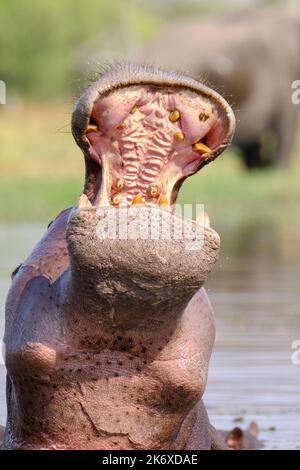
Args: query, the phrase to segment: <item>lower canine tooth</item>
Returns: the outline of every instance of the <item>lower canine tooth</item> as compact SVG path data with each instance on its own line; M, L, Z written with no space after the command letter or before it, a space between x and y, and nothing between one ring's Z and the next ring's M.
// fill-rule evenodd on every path
M138 194L134 197L132 201L132 205L138 204L142 204L143 202L142 194L138 193L140 194Z
M119 195L114 195L112 198L112 204L115 206L119 205L120 201L120 199L121 199Z
M168 206L168 199L166 195L161 195L160 199L159 200L159 206L164 207Z
M179 120L180 118L180 112L178 110L174 110L169 113L169 119L171 122L175 122Z
M198 142L194 144L192 148L194 149L192 150L202 153L211 153L211 149L207 146L204 144L200 142Z
M92 207L92 205L87 196L84 193L80 195L77 202L76 207L79 208Z
M124 187L124 180L121 178L119 178L118 180L117 178L116 185L115 184L117 191L122 191L122 190Z
M184 140L184 134L181 132L176 132L174 135L174 137L175 141L180 142Z

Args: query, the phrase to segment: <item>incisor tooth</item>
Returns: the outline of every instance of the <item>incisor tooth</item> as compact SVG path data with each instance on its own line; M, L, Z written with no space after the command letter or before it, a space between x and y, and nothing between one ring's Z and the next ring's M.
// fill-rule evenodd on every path
M171 122L175 122L179 120L180 118L180 112L178 110L174 110L169 113L169 119Z
M208 214L205 212L201 212L198 217L197 216L196 222L202 225L207 228L210 228L210 220Z
M199 141L192 146L193 150L202 153L211 153L211 149L207 146Z
M132 201L132 205L138 204L142 204L143 201L142 194L138 193L133 199Z
M163 194L163 196L162 194L159 200L159 206L164 207L168 206L168 200L167 196Z
M95 124L89 124L86 129L86 133L93 132L93 131L97 131L99 130L97 125Z
M84 194L84 193L80 195L77 201L76 207L78 208L91 207L92 207L92 205L88 198L86 194Z

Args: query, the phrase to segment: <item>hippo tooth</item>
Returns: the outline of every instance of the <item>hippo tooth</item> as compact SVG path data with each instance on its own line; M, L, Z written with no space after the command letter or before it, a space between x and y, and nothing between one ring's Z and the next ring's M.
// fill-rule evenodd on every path
M204 144L200 142L198 142L194 144L192 148L194 149L192 150L202 153L211 153L211 149L207 146Z
M164 194L162 195L161 196L159 200L159 206L162 207L167 207L168 205L168 199L166 195Z
M174 110L169 113L169 119L171 122L175 122L179 120L180 118L180 114L178 110Z
M209 116L208 114L204 112L200 112L199 116L199 120L202 122L205 122L208 118L209 120Z
M99 130L97 125L95 124L89 124L86 129L86 133L97 131Z
M86 194L82 193L79 197L77 201L76 208L83 208L92 207L92 205L88 198Z
M112 203L115 207L116 206L120 204L120 202L121 199L119 195L114 195L112 198Z

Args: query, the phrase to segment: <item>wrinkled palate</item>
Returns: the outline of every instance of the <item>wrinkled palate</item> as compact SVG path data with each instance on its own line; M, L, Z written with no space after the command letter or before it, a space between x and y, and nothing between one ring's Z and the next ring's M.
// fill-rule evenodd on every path
M186 177L193 174L212 159L222 145L228 131L228 119L224 110L217 102L213 104L212 100L193 91L181 88L154 86L129 86L115 90L97 100L94 104L86 131L86 137L90 146L89 152L92 160L100 166L94 180L93 191L89 190L87 196L90 203L97 206L131 204L158 204L163 207L174 204L179 188Z

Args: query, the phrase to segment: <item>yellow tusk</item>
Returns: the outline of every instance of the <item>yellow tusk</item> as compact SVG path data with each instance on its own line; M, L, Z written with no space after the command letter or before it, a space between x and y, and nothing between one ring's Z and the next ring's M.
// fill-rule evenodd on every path
M198 142L194 144L192 148L194 149L192 150L202 153L211 153L211 149L207 146L204 144L200 142Z
M159 200L159 206L164 207L168 206L168 199L166 195L162 194Z
M142 204L143 202L142 194L138 193L140 194L138 194L134 197L132 201L132 205L138 204Z
M115 206L119 205L120 201L120 196L118 195L114 195L112 198L112 204Z
M115 186L117 190L118 191L122 191L122 190L124 187L124 180L122 178L118 178L116 182Z
M89 124L86 129L86 133L97 131L99 130L98 126L95 124Z
M77 201L76 208L79 208L92 207L92 205L88 198L86 194L82 193L79 197Z
M180 112L178 110L174 110L169 113L169 119L171 122L175 122L179 120L180 118Z
M184 134L181 132L176 132L174 135L174 137L175 141L180 142L184 140Z

